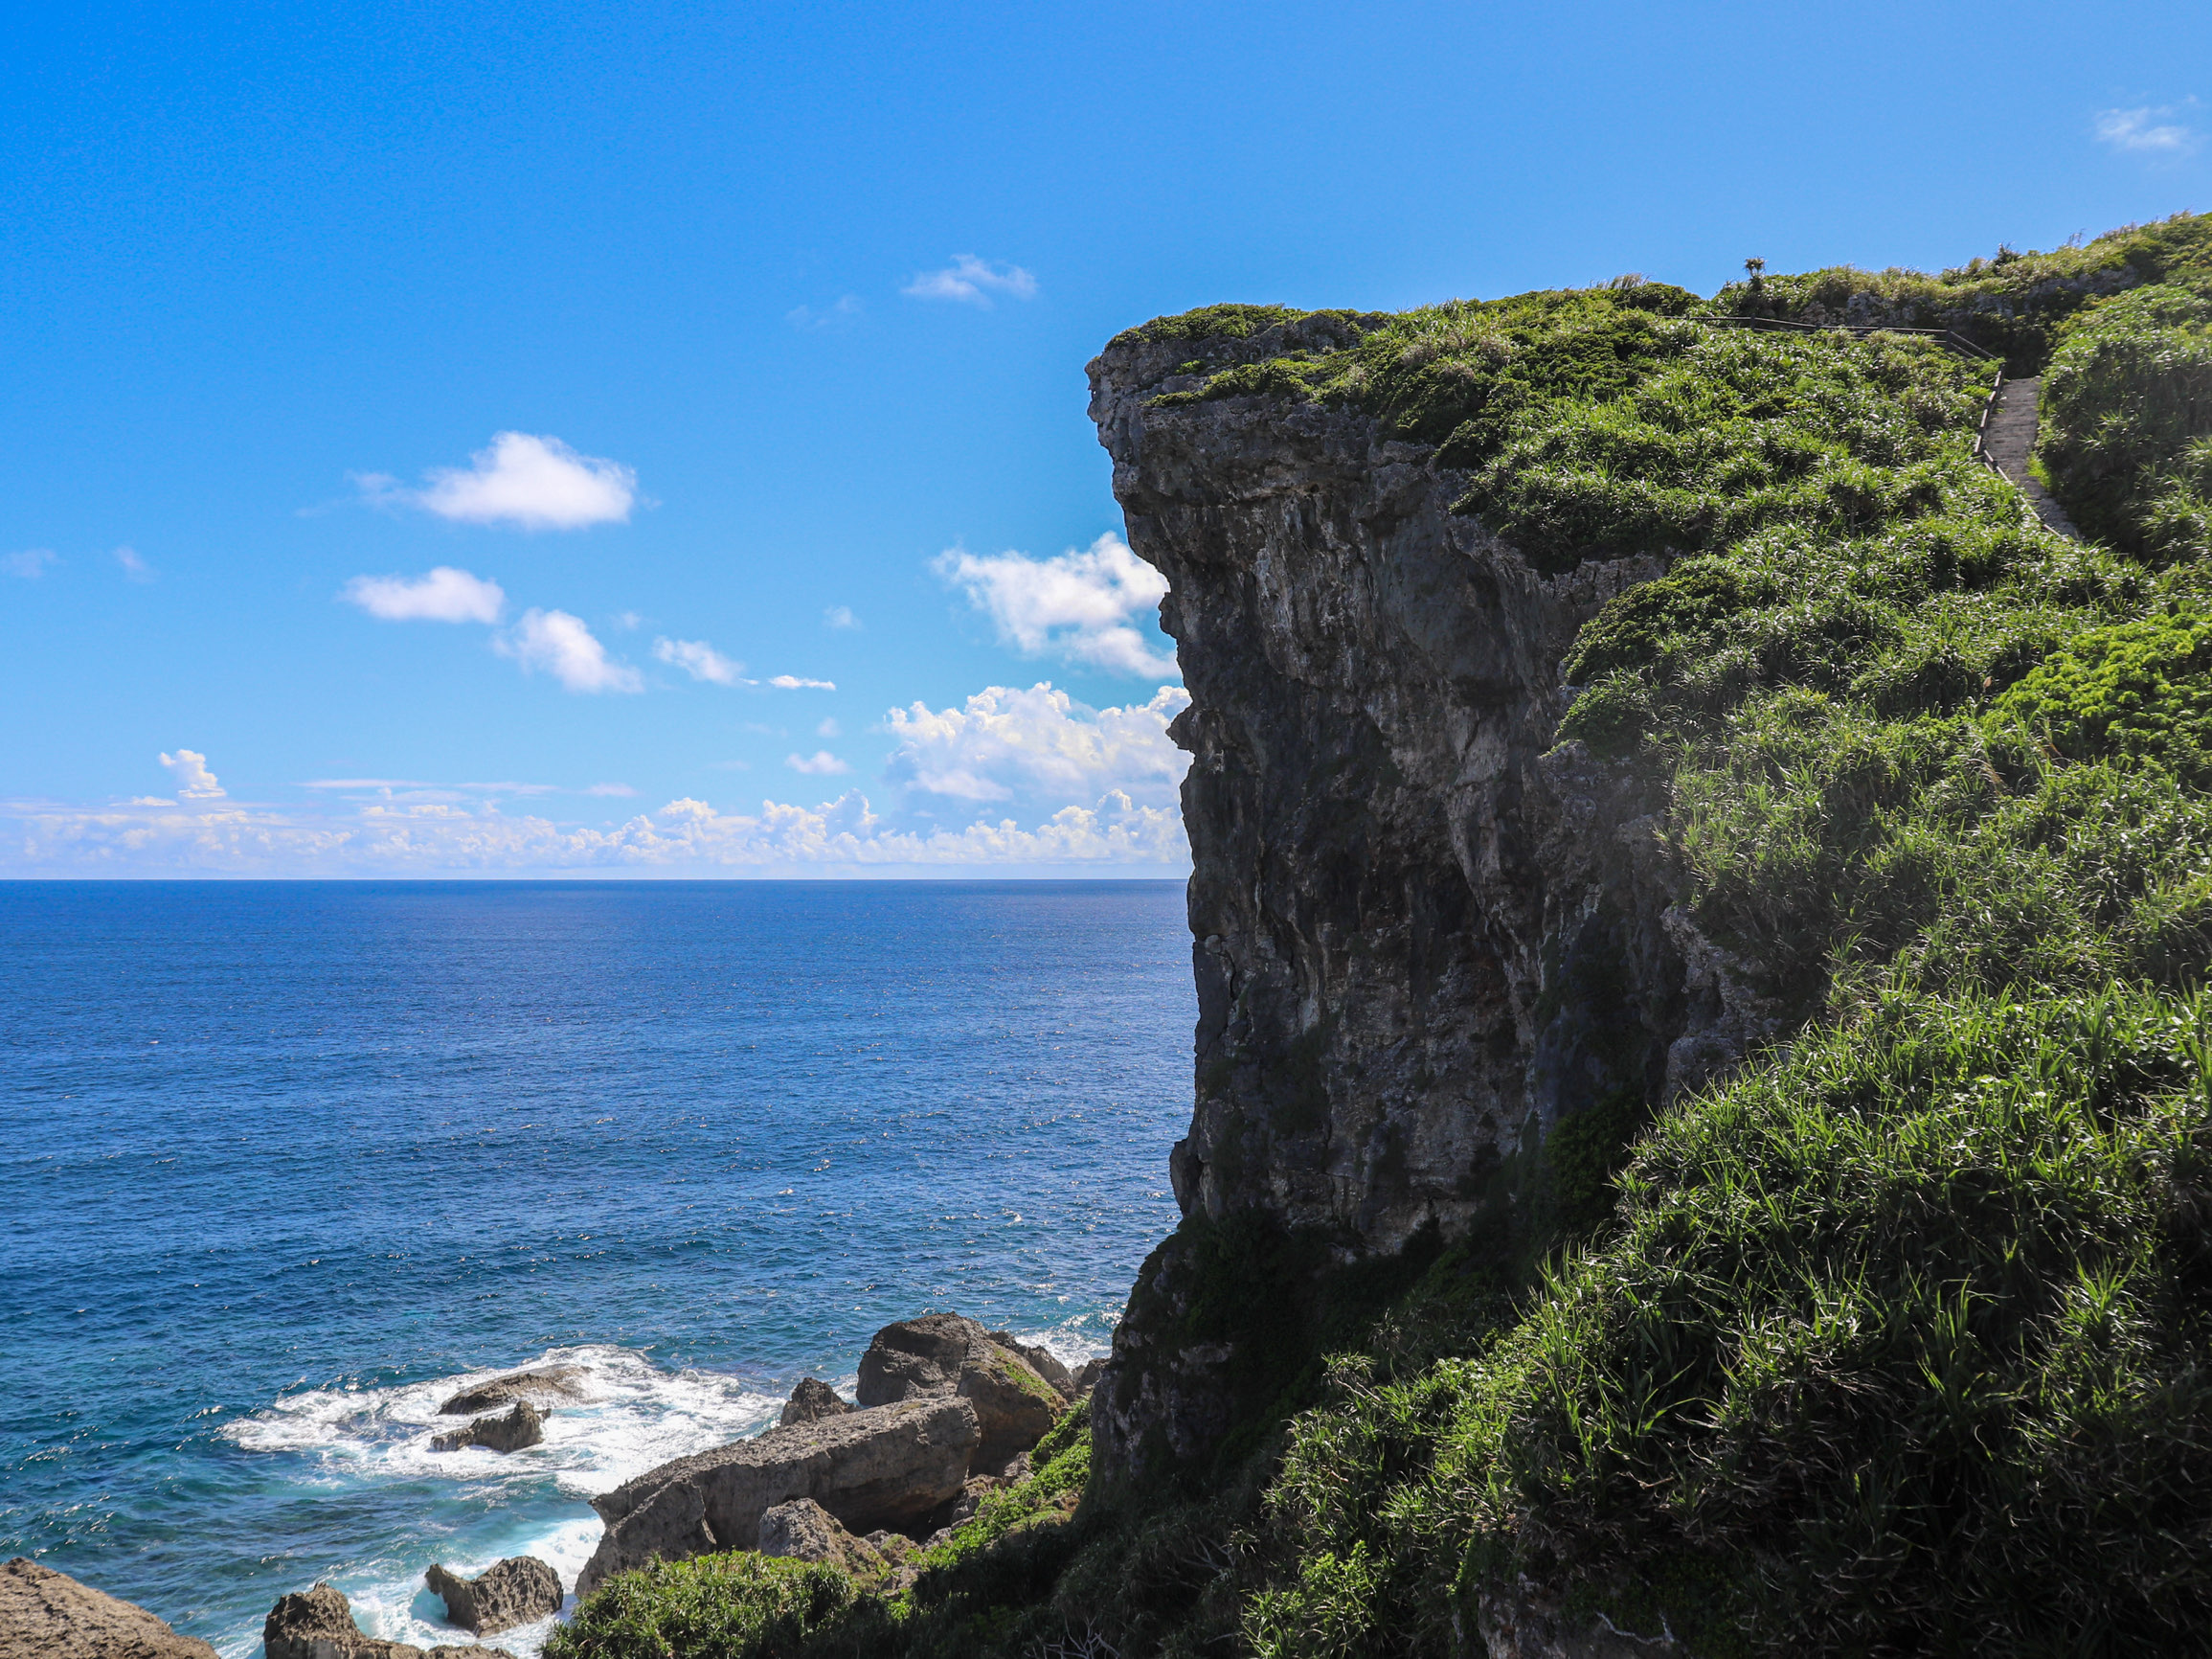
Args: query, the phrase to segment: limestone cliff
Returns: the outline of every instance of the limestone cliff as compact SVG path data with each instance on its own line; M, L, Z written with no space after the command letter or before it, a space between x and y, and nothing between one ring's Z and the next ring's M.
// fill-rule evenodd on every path
M1260 396L1177 399L1230 365L1343 350L1370 320L1338 313L1290 320L1242 338L1123 335L1091 365L1092 403L1133 549L1171 582L1161 612L1194 700L1172 733L1193 757L1183 798L1195 866L1188 898L1198 1001L1193 1123L1170 1160L1175 1195L1187 1216L1259 1207L1292 1227L1334 1229L1348 1250L1394 1251L1431 1220L1451 1238L1491 1206L1527 1201L1509 1175L1561 1121L1606 1102L1656 1103L1736 1056L1770 1021L1726 960L1674 913L1670 867L1656 831L1655 786L1553 739L1569 698L1559 665L1576 631L1613 593L1661 573L1653 556L1592 561L1547 577L1472 517L1450 512L1466 476L1433 465L1432 447L1390 441L1358 409ZM1158 1320L1126 1320L1098 1427L1107 1459L1126 1458L1155 1429L1184 1457L1203 1449L1227 1409L1208 1376L1224 1354L1162 1351ZM1176 1294L1174 1247L1156 1257L1135 1303Z

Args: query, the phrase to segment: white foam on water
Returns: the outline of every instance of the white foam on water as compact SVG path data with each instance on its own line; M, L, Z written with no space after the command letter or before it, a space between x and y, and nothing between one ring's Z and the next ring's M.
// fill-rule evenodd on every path
M315 1390L289 1397L221 1430L243 1449L294 1459L300 1484L327 1489L431 1484L473 1512L454 1526L425 1518L422 1529L332 1576L367 1634L424 1646L472 1640L444 1623L442 1602L426 1589L422 1575L434 1558L468 1577L509 1556L533 1555L551 1564L569 1587L598 1543L602 1526L583 1502L658 1465L744 1437L773 1423L782 1401L717 1373L663 1370L635 1351L598 1345L553 1349L523 1364L373 1389ZM438 1409L453 1394L514 1371L555 1366L576 1369L580 1398L551 1398L541 1444L507 1454L477 1448L434 1453L430 1439L469 1420ZM537 1654L553 1620L485 1639L527 1658ZM224 1644L225 1653L240 1659L257 1649L251 1638Z

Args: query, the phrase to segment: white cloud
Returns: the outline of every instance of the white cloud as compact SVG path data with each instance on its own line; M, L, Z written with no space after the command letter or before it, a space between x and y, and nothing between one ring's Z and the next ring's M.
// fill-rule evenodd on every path
M814 776L843 775L852 770L848 764L824 749L809 758L795 753L788 756L785 764L802 775Z
M637 793L636 789L627 784L618 783L599 783L590 786L586 792L589 796L610 798L633 798Z
M786 321L797 329L818 330L836 327L848 323L863 311L863 304L857 296L848 294L840 297L836 302L818 310L805 305L800 306L786 313Z
M141 582L149 582L155 580L156 574L152 567L128 545L115 548L112 556L118 564L131 580Z
M57 557L51 549L34 548L9 554L0 558L0 566L14 576L34 580L41 576L45 568L58 562Z
M2123 152L2140 152L2176 157L2192 155L2201 145L2201 135L2190 126L2170 119L2182 112L2176 106L2100 110L2094 119L2094 132L2098 141Z
M899 291L911 297L957 301L990 308L994 293L1025 300L1033 298L1039 289L1032 273L1019 266L1004 265L964 254L955 256L951 267L919 273Z
M729 686L738 685L744 665L714 650L705 641L685 641L662 637L655 640L654 654L660 661L682 668L692 679Z
M227 794L208 767L206 755L181 747L173 756L166 752L159 754L159 763L170 772L175 781L178 798L185 800L209 800L224 798Z
M970 696L962 708L933 711L921 702L889 713L889 729L898 743L885 770L890 780L931 794L976 802L1031 798L1093 800L1117 790L1143 804L1171 805L1189 761L1168 739L1166 726L1191 700L1182 687L1162 687L1148 703L1093 711L1047 682L1023 690L995 686Z
M152 799L91 809L40 801L0 801L0 873L55 875L186 873L240 875L399 875L468 871L600 871L820 875L844 870L877 874L981 867L1054 872L1174 874L1188 870L1188 855L1178 813L1109 790L1088 805L1068 805L1026 823L1010 816L956 829L897 829L873 813L866 797L853 791L812 808L766 801L756 813L727 813L687 798L607 828L560 823L533 814L508 817L490 806L368 802L348 814L223 803L180 805Z
M840 738L843 734L837 720L833 716L823 719L817 727L817 735L822 738L833 739Z
M427 620L453 623L497 624L507 599L499 584L451 566L439 566L418 579L356 577L350 580L338 596L381 620Z
M639 500L635 470L615 461L582 455L556 437L505 431L495 434L489 446L471 455L471 466L429 469L424 489L408 490L386 474L356 474L354 480L366 499L378 503L415 506L449 520L482 524L509 524L528 530L572 530L600 523L624 522Z
M1119 537L1109 532L1084 550L1070 550L1051 559L1035 559L1016 551L986 557L953 548L938 557L932 566L942 579L961 589L971 603L992 617L1000 641L1031 657L1050 650L1069 660L1110 672L1146 676L1174 674L1176 664L1153 650L1130 619L1156 607L1169 588L1164 577L1138 558Z
M835 691L837 686L832 681L796 676L788 674L779 674L771 678L767 683L774 688L786 690L808 689Z
M525 612L509 632L495 639L495 648L516 660L528 671L542 670L555 676L569 691L582 693L641 693L643 683L635 670L614 662L581 619L560 610L532 608Z
M824 614L824 625L834 629L859 629L862 625L851 608L843 604L826 608Z

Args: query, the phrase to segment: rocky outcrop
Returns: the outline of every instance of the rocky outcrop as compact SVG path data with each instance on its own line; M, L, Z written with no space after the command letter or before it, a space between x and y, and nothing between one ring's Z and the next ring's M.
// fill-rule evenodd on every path
M1658 786L1552 739L1572 693L1558 667L1576 631L1609 597L1662 572L1657 558L1591 559L1567 576L1546 576L1475 519L1449 511L1467 482L1354 408L1252 396L1155 406L1238 361L1341 350L1376 320L1320 313L1240 340L1121 336L1091 367L1093 408L1134 550L1171 582L1161 611L1193 700L1170 733L1192 756L1183 798L1194 866L1187 898L1198 1001L1193 1123L1169 1163L1184 1213L1217 1219L1247 1209L1334 1236L1347 1252L1398 1250L1427 1222L1458 1236L1515 1200L1515 1172L1563 1120L1628 1097L1650 1104L1704 1080L1772 1029L1772 1016L1739 970L1675 909L1676 877L1657 834ZM1190 1278L1174 1243L1156 1255L1121 1326L1095 1425L1101 1465L1128 1467L1147 1436L1187 1457L1209 1445L1223 1424L1222 1354L1164 1339Z
M327 1583L318 1583L312 1590L281 1597L264 1623L264 1659L514 1659L506 1649L470 1646L438 1646L426 1650L417 1646L369 1637L359 1629L345 1595Z
M18 1557L0 1567L0 1659L216 1659L215 1650L206 1643L177 1634L169 1625L147 1610L84 1584L69 1576Z
M837 1518L811 1499L800 1499L769 1509L761 1517L756 1547L762 1555L834 1565L862 1579L879 1576L891 1563L871 1542L854 1536Z
M578 1596L588 1595L610 1575L658 1559L679 1559L717 1550L754 1547L766 1511L798 1498L812 1498L851 1532L915 1529L959 1494L982 1440L977 1412L968 1399L939 1392L791 1426L664 1466L592 1501L607 1529L576 1585Z
M959 1397L973 1405L981 1436L974 1466L983 1471L996 1471L1036 1443L1068 1403L1062 1391L1045 1378L1019 1351L997 1340L977 1322L950 1312L930 1314L886 1327L876 1334L860 1363L856 1400L864 1407L929 1398Z
M987 1333L990 1340L1019 1355L1066 1400L1072 1399L1075 1391L1073 1375L1050 1351L1040 1346L1024 1344L1009 1331L995 1330Z
M520 1401L584 1398L584 1372L579 1367L556 1366L520 1371L501 1375L456 1393L440 1406L440 1415L470 1415Z
M804 1377L799 1381L781 1411L779 1424L788 1426L849 1413L855 1408L836 1394L829 1385L815 1377Z
M551 1566L533 1557L504 1558L474 1579L465 1579L436 1563L424 1575L429 1588L444 1602L449 1622L481 1636L547 1619L559 1612L565 1600L558 1577Z
M508 1454L542 1443L544 1415L527 1399L517 1401L508 1414L479 1418L462 1428L432 1437L432 1450L442 1452L476 1446Z

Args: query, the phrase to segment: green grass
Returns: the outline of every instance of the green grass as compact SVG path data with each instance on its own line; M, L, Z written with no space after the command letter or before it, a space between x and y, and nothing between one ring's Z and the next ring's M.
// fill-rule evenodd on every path
M1206 420L1228 398L1358 411L1430 456L1459 503L1549 575L1592 558L1656 555L1666 574L1612 600L1561 665L1574 696L1559 733L1640 788L1682 909L1768 1003L1783 1039L1714 1089L1668 1106L1611 1097L1499 1168L1486 1221L1464 1239L1423 1234L1402 1258L1348 1260L1342 1237L1281 1231L1257 1215L1186 1222L1148 1269L1127 1317L1145 1339L1119 1385L1172 1387L1175 1351L1220 1343L1229 1417L1208 1459L1178 1462L1163 1445L1133 1483L1090 1477L1083 1423L1056 1428L1028 1486L994 1495L904 1596L890 1601L737 1573L712 1591L760 1604L668 1655L1011 1659L1105 1643L1121 1655L1464 1655L1481 1595L1526 1578L1627 1630L1672 1629L1702 1659L1816 1654L2114 1655L2203 1649L2212 1620L2212 218L2183 216L2072 247L1922 274L1826 271L1731 287L1708 307L1658 284L1550 292L1283 330L1303 313L1233 307L1145 326L1201 383L1156 400L1161 420ZM1990 368L1919 338L1720 329L1710 309L1821 319L1853 307L1894 325L1974 328L2020 367L2048 361L2044 472L2091 542L2046 532L1971 450ZM623 1632L707 1595L674 1571L626 1591ZM1245 1056L1296 1105L1301 1056ZM1181 1276L1174 1301L1147 1288L1162 1262ZM574 1647L554 1659L656 1650Z

